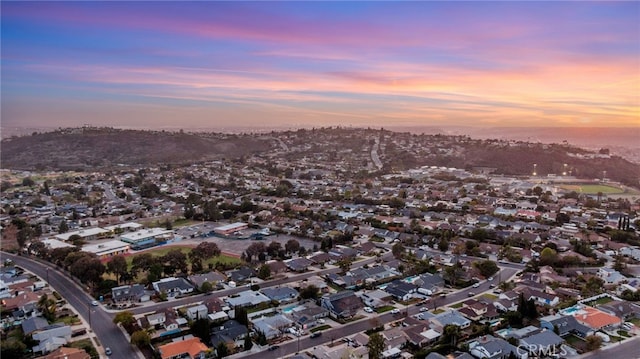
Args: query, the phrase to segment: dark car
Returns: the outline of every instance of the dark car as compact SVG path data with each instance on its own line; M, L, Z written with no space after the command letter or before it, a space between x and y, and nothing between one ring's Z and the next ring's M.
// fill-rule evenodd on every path
M315 332L310 335L310 338L316 338L321 336L322 334L322 332L318 332L320 331L316 332Z
M278 345L274 345L268 348L269 351L274 351L280 348L279 347Z

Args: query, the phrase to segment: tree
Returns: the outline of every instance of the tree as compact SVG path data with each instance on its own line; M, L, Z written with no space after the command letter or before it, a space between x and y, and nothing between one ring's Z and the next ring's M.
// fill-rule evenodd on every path
M244 346L244 350L247 351L251 349L253 345L253 343L250 336L250 332L249 334L248 330L245 336Z
M294 239L289 239L285 244L285 251L288 253L294 253L299 251L301 247L298 241Z
M227 343L221 342L216 346L216 350L218 358L222 358L228 356L229 354L229 350L226 344Z
M210 339L210 330L211 326L207 318L199 318L192 323L190 327L191 333L195 336L199 338L206 344Z
M66 220L62 220L59 225L58 230L58 231L60 234L65 233L69 230L68 224L67 224Z
M460 331L460 327L456 325L450 324L444 327L442 336L441 341L444 344L451 345L452 347L456 347L461 334Z
M337 264L341 270L342 273L347 273L350 269L352 262L350 258L343 258L337 262Z
M485 261L475 262L474 261L473 266L476 267L485 278L489 277L493 275L500 270L499 269L499 268L495 262L491 260L483 260Z
M443 238L438 243L438 249L443 252L445 252L448 250L449 246L449 242L448 240Z
M25 177L24 179L23 177L22 184L24 186L30 187L34 185L36 185L35 184L34 180L30 177Z
M382 359L382 354L384 350L384 339L380 333L376 332L369 336L369 341L367 345L368 349L369 359Z
M264 264L259 267L258 274L257 273L258 278L265 280L271 276L271 272L270 267L266 264Z
M86 257L79 260L70 267L70 272L79 279L83 282L88 284L94 286L100 282L104 273L106 269L105 267L99 259L94 257Z
M149 346L151 339L149 333L145 330L139 330L134 332L131 336L131 344L133 344L139 347Z
M113 257L107 264L107 269L106 267L107 272L112 273L116 276L116 281L119 285L120 281L120 277L127 272L128 265L126 260L123 255L117 255Z
M234 319L239 323L246 326L249 323L247 310L243 307L236 306L234 311L235 313L235 317Z
M132 325L136 321L134 317L132 312L126 311L121 311L123 312L118 312L113 319L113 323L117 325L117 324L121 324L123 326L127 326Z
M447 266L444 270L444 272L443 279L447 280L451 285L456 285L457 282L461 276L464 270L462 266L459 262L456 262L455 264L451 266Z
M600 348L602 344L602 338L596 335L590 335L585 338L587 352L588 351L596 350Z
M300 295L301 299L318 299L319 295L319 289L314 285L310 285L300 290Z
M38 308L46 320L52 323L55 319L55 313L57 305L55 300L48 297L48 296L45 292L40 298L37 305Z
M219 248L216 243L210 242L201 242L191 252L197 252L203 260L206 260L221 254L221 250Z
M554 265L557 261L558 260L556 251L552 249L547 247L542 250L540 254L540 257L539 261L541 265Z
M168 274L174 274L177 270L187 274L188 268L187 261L187 257L183 251L177 248L171 250L161 258L165 266L164 271Z
M132 274L137 275L141 271L148 271L154 263L158 262L157 261L152 254L148 253L143 253L133 257L132 262L132 266L131 270Z
M403 244L400 242L396 242L392 247L392 253L395 258L398 259L402 258L402 256L405 252L405 248Z
M200 291L204 293L209 293L213 291L213 286L209 281L205 281L201 286Z

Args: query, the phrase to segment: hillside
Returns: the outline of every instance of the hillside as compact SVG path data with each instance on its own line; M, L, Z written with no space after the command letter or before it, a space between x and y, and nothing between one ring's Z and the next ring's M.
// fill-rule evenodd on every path
M224 135L208 138L203 136L179 132L120 130L105 128L90 128L88 129L67 129L2 140L1 167L10 169L69 170L97 169L117 165L151 165L165 163L183 163L189 161L222 158L234 158L270 148L269 142L251 138L239 138L233 135Z
M618 156L601 155L566 144L546 144L499 140L478 140L463 136L421 135L370 129L331 128L250 134L191 133L156 131L121 130L106 128L74 128L2 140L2 168L30 170L97 170L118 166L149 166L171 163L177 164L218 159L230 160L252 155L267 156L274 166L279 159L282 164L305 158L318 165L322 162L334 163L339 160L349 172L358 173L378 171L371 167L371 150L376 140L380 142L379 155L383 167L378 172L387 173L423 166L441 166L462 168L483 167L495 168L495 173L509 175L531 175L535 163L537 175L560 174L564 171L579 178L590 179L606 177L637 188L640 175L640 166Z

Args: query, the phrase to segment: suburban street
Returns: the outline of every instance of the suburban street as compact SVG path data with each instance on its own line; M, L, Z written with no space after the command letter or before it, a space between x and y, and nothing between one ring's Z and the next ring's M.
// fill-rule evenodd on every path
M64 274L57 270L42 263L24 257L2 252L2 259L9 258L17 265L39 276L48 282L52 288L60 294L83 318L85 322L90 323L90 329L94 331L102 347L95 348L104 356L104 348L109 347L112 351L112 358L137 358L137 353L127 339L123 333L112 321L114 315L106 312L102 306L91 306L90 304L93 299L78 285Z
M82 288L61 272L40 262L24 257L2 252L3 257L12 259L15 264L28 270L48 281L52 287L76 309L95 333L103 347L99 352L104 352L104 346L112 349L114 358L134 358L137 354L120 329L111 322L117 311L107 311L101 306L94 307L89 304L93 300ZM371 317L360 320L324 331L320 338L311 338L307 337L281 344L279 349L275 351L265 351L244 356L248 358L258 357L271 358L280 358L325 343L341 339L354 334L372 328ZM492 290L491 284L497 285L500 278L504 281L523 269L524 265L500 263L501 269L493 282L486 281L480 282L477 288L467 288L448 293L445 298L435 296L430 300L429 309L446 306L469 298L469 292L479 295ZM152 312L172 307L179 307L204 300L204 294L128 309L135 315ZM329 268L259 283L262 288L300 281L316 275L322 276L326 274L339 272L340 268ZM376 317L380 324L385 324L403 318L386 312ZM211 294L219 297L226 296L246 290L244 286L214 292ZM400 306L401 311L406 309L408 317L419 312L420 307L413 305L405 308ZM373 257L356 262L358 266L374 263L377 258ZM392 254L388 252L382 257L388 257ZM482 259L473 257L465 257L469 259Z
M595 351L587 353L579 357L579 359L640 359L640 340L639 336L618 344L612 344Z

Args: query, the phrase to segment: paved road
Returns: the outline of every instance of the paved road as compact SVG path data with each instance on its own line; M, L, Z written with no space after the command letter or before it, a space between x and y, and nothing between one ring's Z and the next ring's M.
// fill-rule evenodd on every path
M137 354L120 329L112 323L112 319L113 315L105 312L101 306L94 307L89 304L93 299L81 288L64 274L52 267L48 267L42 263L23 257L2 252L2 258L10 258L17 265L37 275L45 280L81 315L95 333L103 347L110 347L113 353L111 358L136 358ZM99 352L103 351L98 348Z
M371 318L366 318L328 330L324 331L321 337L311 339L308 336L282 344L276 351L264 351L243 356L243 358L254 358L269 359L282 358L287 356L325 343L329 343L333 340L340 340L346 337L366 330L372 328ZM435 298L435 304L439 307L443 307L468 298L468 293L470 289L464 289L449 294L444 298ZM376 317L380 324L386 324L404 317L387 313ZM500 274L502 278L509 278L522 269L522 266L514 265L518 268L502 268ZM472 289L476 293L481 294L484 292L492 290L490 286L492 282L485 281L478 287ZM412 316L420 312L420 306L411 305L406 308L400 307L401 310L407 310L407 316ZM433 298L431 303L434 303Z
M611 344L596 351L587 353L579 357L579 359L640 359L640 336L633 339L626 341L621 344Z

